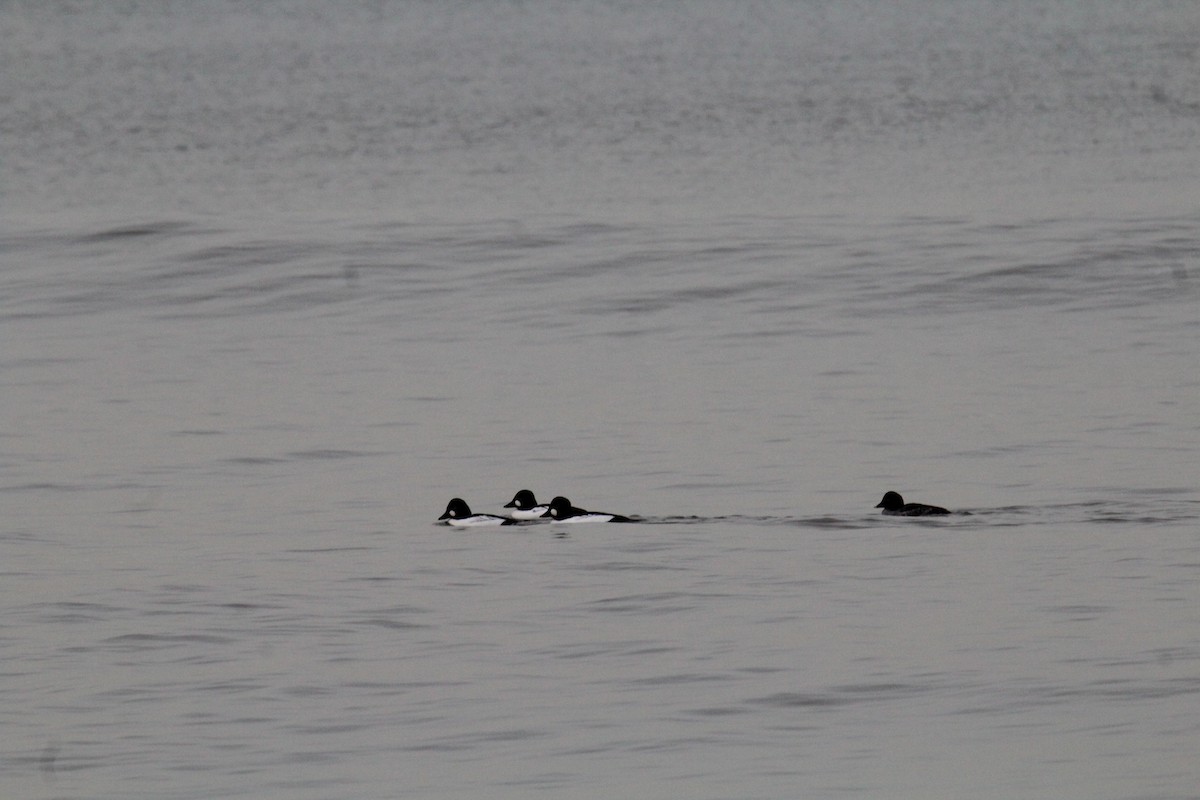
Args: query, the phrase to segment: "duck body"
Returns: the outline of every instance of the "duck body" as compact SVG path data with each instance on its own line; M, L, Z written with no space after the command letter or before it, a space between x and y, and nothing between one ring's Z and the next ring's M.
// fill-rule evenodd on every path
M951 513L948 509L940 507L918 503L905 503L902 496L898 493L893 491L887 491L880 502L875 508L883 508L882 515L906 516L947 515Z
M634 522L631 518L625 516L603 512L588 511L580 508L574 507L568 498L558 496L551 501L544 516L552 519L557 522L572 523L597 522Z
M476 527L506 525L516 524L514 520L506 517L488 514L474 514L462 498L453 498L448 504L444 513L437 520L453 527Z
M549 509L548 504L539 504L531 490L524 489L517 492L513 499L503 507L513 509L510 513L510 518L518 520L535 520L544 517Z

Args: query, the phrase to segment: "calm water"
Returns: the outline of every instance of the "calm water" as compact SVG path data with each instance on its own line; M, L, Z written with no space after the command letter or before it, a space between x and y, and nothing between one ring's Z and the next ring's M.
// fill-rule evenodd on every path
M0 382L0 647L0 795L33 798L964 798L1200 798L1200 493L1196 461L1200 435L1200 7L1190 3L554 3L5 4L0 9ZM452 495L494 513L520 488L646 519L643 524L452 531L432 524ZM883 518L872 508L885 490L971 512L934 520Z

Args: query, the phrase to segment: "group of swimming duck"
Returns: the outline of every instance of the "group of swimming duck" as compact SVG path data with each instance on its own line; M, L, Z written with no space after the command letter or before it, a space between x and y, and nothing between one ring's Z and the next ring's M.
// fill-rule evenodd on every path
M509 516L473 513L465 501L460 498L452 498L439 520L456 527L467 527L516 524L547 518L560 522L635 522L633 518L612 513L589 511L573 506L567 497L557 496L548 504L538 504L532 491L523 488L503 507L513 509Z
M566 523L595 522L617 522L622 523L637 522L636 518L604 512L590 511L573 506L568 498L559 495L547 504L539 504L531 490L522 489L503 507L512 509L509 516L473 513L467 503L461 498L453 498L437 521L456 527L467 527L521 524L543 519ZM876 508L881 508L884 515L907 516L945 515L952 513L945 508L918 503L905 503L901 495L893 491L887 491Z

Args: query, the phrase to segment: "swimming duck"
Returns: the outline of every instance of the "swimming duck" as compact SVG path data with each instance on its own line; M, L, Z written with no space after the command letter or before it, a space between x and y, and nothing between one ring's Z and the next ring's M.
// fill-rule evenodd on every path
M571 504L570 500L559 495L553 499L544 515L560 522L576 523L581 522L634 522L630 517L604 512L594 512L575 507Z
M515 520L505 517L488 514L474 514L465 501L460 498L453 498L448 504L444 513L438 518L439 522L443 521L448 525L456 527L466 527L508 525L516 524Z
M883 508L882 515L910 516L943 515L951 514L949 510L941 507L917 503L905 503L903 498L899 493L892 491L887 491L881 501L875 508Z

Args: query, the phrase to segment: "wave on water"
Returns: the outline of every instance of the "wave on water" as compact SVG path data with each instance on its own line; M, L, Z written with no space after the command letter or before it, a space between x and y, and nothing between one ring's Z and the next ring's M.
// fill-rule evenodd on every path
M428 314L451 305L470 306L481 318L538 330L606 326L615 334L671 334L683 311L721 309L715 321L755 320L754 336L830 333L829 315L841 308L852 317L963 312L1041 307L1077 312L1193 299L1200 284L1192 273L1200 246L1193 219L1094 220L1038 220L1001 226L934 218L851 226L832 218L750 219L695 225L586 225L577 220L546 220L519 225L485 222L452 225L297 223L256 230L169 219L121 224L94 229L11 233L0 241L16 265L4 278L7 298L0 304L0 318L73 316L135 309L161 319L218 318L269 313ZM557 305L603 320L571 323L551 308L520 301L532 292L554 297ZM716 326L712 335L737 338L752 331Z
M629 522L620 525L653 526L700 526L717 525L759 527L785 526L798 528L832 530L868 530L905 525L958 529L987 529L1033 526L1118 523L1154 525L1200 521L1200 501L1180 498L1169 502L1104 500L1042 505L1018 505L984 508L958 509L945 516L902 517L883 515L872 510L856 515L789 516L785 515L746 515L740 514L705 516L693 515L631 516ZM507 530L554 526L555 530L564 530L559 524L549 520L521 520Z
M1200 276L1192 274L1200 251L1200 240L1192 217L1145 219L1045 219L1016 224L978 226L966 220L953 222L931 221L900 236L894 263L885 264L886 255L870 247L863 253L858 300L881 314L965 312L1041 307L1073 312L1120 308L1188 299L1193 301L1200 286Z

